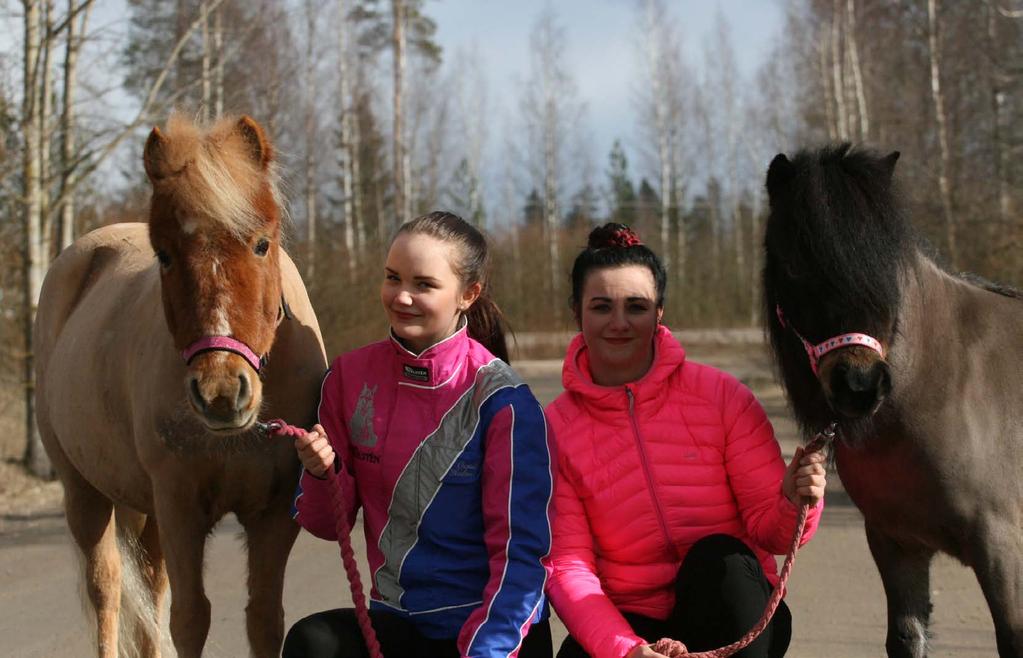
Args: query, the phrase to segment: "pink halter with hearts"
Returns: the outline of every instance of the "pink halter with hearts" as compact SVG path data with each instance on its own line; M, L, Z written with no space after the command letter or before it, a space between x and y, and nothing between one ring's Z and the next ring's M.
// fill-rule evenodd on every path
M818 365L821 358L828 353L837 349L858 345L871 349L878 353L883 360L885 356L884 349L880 341L868 335L860 333L847 333L830 338L816 345L809 342L793 327L787 324L780 306L776 304L776 315L782 327L790 329L802 343L808 356L811 368L815 376L818 375Z

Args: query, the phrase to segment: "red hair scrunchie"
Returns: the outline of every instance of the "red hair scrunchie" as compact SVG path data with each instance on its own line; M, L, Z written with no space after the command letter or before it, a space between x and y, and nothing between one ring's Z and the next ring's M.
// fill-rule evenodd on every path
M643 244L639 237L629 228L622 228L616 230L611 233L607 240L606 247L612 247L625 248Z

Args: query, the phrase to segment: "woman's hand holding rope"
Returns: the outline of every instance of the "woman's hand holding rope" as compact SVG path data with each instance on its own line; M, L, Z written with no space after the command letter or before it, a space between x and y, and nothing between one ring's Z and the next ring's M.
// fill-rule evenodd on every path
M333 466L335 459L335 453L329 441L325 429L319 424L315 424L310 432L295 436L294 444L301 462L306 471L318 478L325 477L328 469Z
M797 507L806 502L811 507L816 506L823 498L826 485L825 466L825 456L823 451L806 452L800 445L796 450L794 457L788 466L782 484L782 493Z

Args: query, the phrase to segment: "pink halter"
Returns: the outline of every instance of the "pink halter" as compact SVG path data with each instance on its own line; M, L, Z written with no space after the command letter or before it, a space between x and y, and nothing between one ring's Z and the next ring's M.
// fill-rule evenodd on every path
M818 365L821 358L828 353L837 349L858 345L866 347L875 351L883 358L885 357L884 349L880 341L868 335L860 333L848 333L833 337L815 345L806 340L796 329L787 324L780 306L776 304L776 315L782 327L791 329L802 343L808 356L811 368L815 376L818 375Z
M208 351L226 351L234 353L244 358L258 374L267 361L266 355L259 356L243 342L229 336L205 336L192 343L181 354L187 366L197 354Z

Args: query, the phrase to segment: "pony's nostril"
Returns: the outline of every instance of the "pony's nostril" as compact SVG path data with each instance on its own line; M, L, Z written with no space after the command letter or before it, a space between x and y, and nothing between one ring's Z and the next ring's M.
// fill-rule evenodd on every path
M244 373L238 375L239 381L239 388L235 406L235 411L240 411L246 408L251 400L252 396L251 389L251 385L248 376Z
M193 402L199 410L205 412L207 407L207 403L203 397L199 388L198 381L196 378L191 378L190 381L189 391Z

